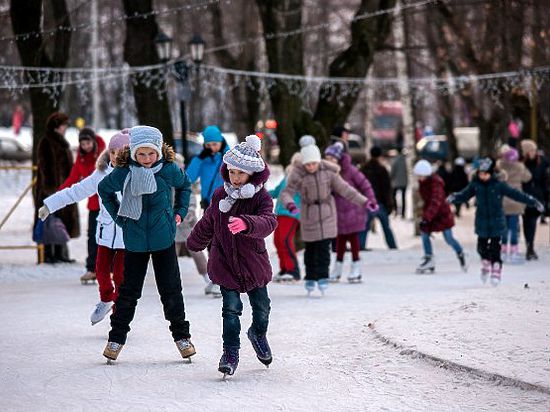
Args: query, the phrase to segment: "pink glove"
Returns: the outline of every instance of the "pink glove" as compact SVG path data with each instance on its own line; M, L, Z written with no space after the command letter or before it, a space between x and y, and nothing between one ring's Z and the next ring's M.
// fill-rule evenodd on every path
M300 209L297 207L295 203L292 202L287 205L287 209L291 214L296 215L300 213Z
M175 218L176 226L179 226L182 222L181 216L177 214L176 213Z
M243 219L236 217L230 217L228 227L232 234L234 235L247 229L247 225L245 221Z
M365 208L369 211L373 213L376 213L379 209L379 207L377 203L372 202L368 200L365 205Z

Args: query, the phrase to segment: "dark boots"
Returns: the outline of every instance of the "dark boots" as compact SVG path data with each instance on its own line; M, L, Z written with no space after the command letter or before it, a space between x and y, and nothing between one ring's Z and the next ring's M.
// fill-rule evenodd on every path
M44 244L44 263L54 264L55 263L74 263L75 261L74 259L70 259L69 254L68 248L66 244L55 244L57 245L49 244Z
M526 260L530 261L531 260L538 260L538 256L534 250L534 243L530 242L528 244L527 242Z

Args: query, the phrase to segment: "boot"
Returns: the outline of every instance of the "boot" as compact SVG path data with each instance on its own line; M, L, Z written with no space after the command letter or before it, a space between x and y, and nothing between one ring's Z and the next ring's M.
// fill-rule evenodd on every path
M528 242L530 243L527 243L526 260L530 261L533 260L538 260L538 256L534 250L534 245L532 242Z
M54 264L58 262L57 258L55 256L55 245L51 244L45 244L44 247L44 263L50 264Z
M93 325L102 321L105 317L111 310L113 306L114 302L106 302L100 301L96 306L95 310L92 313L90 317L91 323Z
M481 263L482 263L480 277L483 283L485 284L487 281L489 274L491 271L491 263L489 260L485 259L483 259Z
M183 359L188 359L195 354L196 354L196 351L194 346L189 339L182 339L175 341L177 347Z
M83 275L80 278L80 280L83 285L88 283L89 282L93 284L96 280L96 274L97 273L88 271Z
M343 262L337 261L336 261L334 265L333 270L330 274L329 278L331 282L338 282L340 279L342 274L343 268Z
M258 335L253 332L251 327L247 330L247 335L256 353L258 360L267 367L272 361L272 355L270 347L265 334L261 335Z
M423 274L429 271L429 272L433 273L435 270L435 263L433 257L430 255L426 255L421 263L416 269L416 273L419 274Z
M304 286L307 292L308 296L312 293L315 288L317 282L313 280L305 280Z
M328 278L324 278L318 280L317 284L320 291L323 296L325 295L325 293L329 286L329 280Z
M62 244L58 245L54 245L55 254L55 258L59 261L65 263L73 263L77 260L69 258L69 252L68 248L66 244Z
M105 357L110 361L116 361L120 352L122 349L124 345L114 342L108 342L104 350L103 355Z
M362 278L361 272L360 261L353 261L351 265L350 272L348 276L348 282L351 283L357 283L361 281L361 276Z
M523 261L522 257L520 254L519 249L519 245L511 245L510 248L509 261L512 263L524 263L521 261Z
M491 268L491 274L490 279L492 286L497 286L500 284L501 280L501 270L502 266L501 262L493 262Z
M468 268L467 263L465 257L465 253L463 252L459 252L461 253L457 253L457 258L458 258L461 269L466 273Z
M205 290L205 295L211 295L215 298L218 298L222 296L220 286L211 282L210 282L206 285Z
M224 379L226 375L232 376L238 366L239 360L239 349L233 348L223 347L223 353L219 362L219 366L218 371L224 374Z

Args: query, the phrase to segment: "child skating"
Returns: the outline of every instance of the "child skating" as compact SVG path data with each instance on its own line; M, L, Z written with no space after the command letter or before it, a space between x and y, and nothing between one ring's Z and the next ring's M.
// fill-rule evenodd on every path
M491 285L495 286L500 283L502 266L501 255L501 238L505 225L505 217L502 202L505 196L540 210L544 209L543 204L533 197L511 187L507 184L497 179L494 173L495 163L491 158L485 157L480 160L476 175L466 188L459 192L451 194L446 201L450 203L464 203L474 196L476 197L475 232L478 237L477 250L482 260L481 279L485 284L490 274Z
M286 208L293 214L301 213L301 233L305 246L304 261L306 270L305 285L308 296L317 286L323 295L329 284L330 246L331 242L337 235L337 221L336 206L333 193L337 193L350 202L360 205L365 208L374 206L361 194L343 180L338 173L340 169L337 165L322 159L319 148L314 144L304 145L300 151L302 160L296 164L288 178L288 183L281 195L281 199ZM302 208L301 212L293 201L293 195L298 192L301 194Z
M223 350L218 369L225 376L234 374L239 362L240 336L241 326L240 317L244 308L239 294L247 292L252 309L252 324L248 330L247 335L260 362L267 366L272 362L272 354L266 336L269 321L270 307L267 285L272 280L272 270L264 239L276 228L276 218L273 212L273 202L264 185L269 176L269 170L260 155L261 142L257 136L251 135L242 143L230 150L224 155L221 173L225 185L215 190L211 203L191 233L187 241L188 250L199 251L210 245L210 253L208 263L208 272L213 282L221 286L223 327Z
M97 220L97 229L95 234L97 245L97 255L94 272L99 286L100 299L90 317L92 325L102 321L111 310L116 300L123 279L124 261L124 246L122 230L113 220L99 198L99 207L100 211ZM69 205L85 199L97 193L99 183L114 170L114 166L118 153L129 145L128 128L112 136L108 146L108 150L103 152L97 161L96 170L89 176L79 182L52 195L44 200L44 204L38 211L39 216L43 221L51 214Z
M348 241L350 243L352 258L351 268L347 278L350 283L360 282L362 277L360 264L359 243L359 233L364 230L367 218L368 209L350 202L340 195L334 194L335 199L337 215L336 261L333 270L330 275L330 280L338 282L342 274L344 257ZM352 164L352 160L350 155L344 151L344 147L341 142L337 142L325 149L325 159L340 166L340 175L345 181L368 199L370 203L370 212L376 212L378 208L377 202L371 185L367 178Z
M172 336L182 357L186 359L195 354L195 349L190 340L189 323L186 319L180 276L174 242L176 228L186 216L191 192L189 180L174 162L174 151L168 146L164 145L161 132L157 128L146 126L136 126L130 129L130 147L119 154L116 169L99 183L99 193L105 207L113 219L124 231L124 241L126 248L124 267L124 280L120 288L115 311L111 317L111 328L107 345L103 354L109 360L116 360L126 340L135 311L138 300L141 296L149 261L152 258L156 284L164 310L165 319L169 321ZM116 192L122 192L121 202L117 198ZM173 197L172 188L176 191Z
M430 235L434 232L442 232L445 242L455 251L460 265L463 271L467 270L465 255L462 247L458 241L453 237L452 228L454 225L454 218L449 205L445 199L444 181L437 173L433 173L432 165L426 160L420 160L414 165L413 173L418 177L419 185L419 192L423 202L422 217L419 225L424 252L423 260L416 270L417 273L435 272L435 263Z

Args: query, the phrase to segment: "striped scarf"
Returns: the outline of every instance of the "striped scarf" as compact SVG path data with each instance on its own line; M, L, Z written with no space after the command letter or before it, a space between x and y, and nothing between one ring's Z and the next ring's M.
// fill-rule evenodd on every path
M142 195L156 192L157 186L154 174L161 170L164 164L165 163L161 163L156 166L151 168L147 168L138 166L130 165L130 171L126 177L123 188L123 193L118 215L123 217L127 217L135 220L139 219L142 213Z

